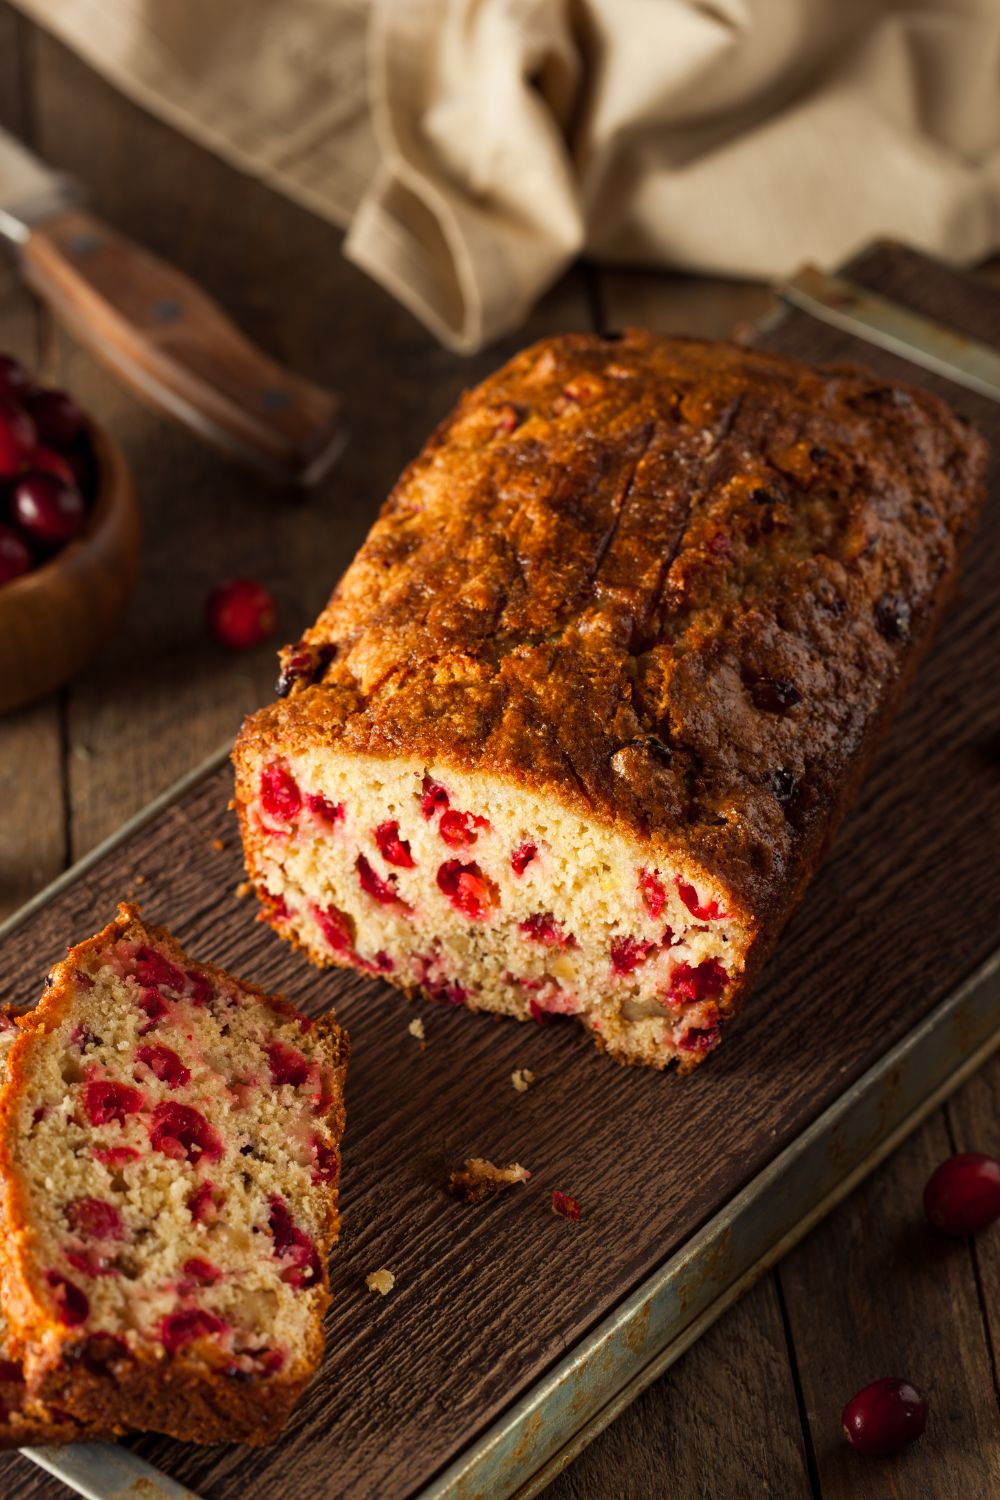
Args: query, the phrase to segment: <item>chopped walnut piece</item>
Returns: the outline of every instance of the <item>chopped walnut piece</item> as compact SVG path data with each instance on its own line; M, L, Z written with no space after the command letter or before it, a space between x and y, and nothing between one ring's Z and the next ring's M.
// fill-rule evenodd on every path
M511 1079L514 1089L519 1092L526 1092L530 1085L535 1082L535 1075L530 1069L515 1069L511 1075Z
M366 1278L366 1286L369 1291L384 1296L388 1294L395 1286L395 1274L386 1268L382 1268L369 1274Z
M478 1203L518 1183L525 1183L531 1175L527 1169L516 1163L501 1168L481 1158L471 1158L466 1160L462 1169L454 1171L450 1174L446 1188L449 1195L459 1201L467 1203Z
M419 1018L415 1018L409 1023L408 1030L409 1034L420 1041L425 1041L425 1030L423 1021Z

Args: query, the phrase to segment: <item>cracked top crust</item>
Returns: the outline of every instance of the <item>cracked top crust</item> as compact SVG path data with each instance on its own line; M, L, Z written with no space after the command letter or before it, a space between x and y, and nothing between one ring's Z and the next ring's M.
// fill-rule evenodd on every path
M247 720L236 754L327 743L376 756L408 754L507 776L640 837L688 850L758 922L789 907L846 800L883 711L933 619L982 496L986 446L972 429L927 392L889 385L852 366L816 371L774 354L632 330L614 339L568 334L528 348L461 400L401 478L318 622L283 657L282 689L289 696Z

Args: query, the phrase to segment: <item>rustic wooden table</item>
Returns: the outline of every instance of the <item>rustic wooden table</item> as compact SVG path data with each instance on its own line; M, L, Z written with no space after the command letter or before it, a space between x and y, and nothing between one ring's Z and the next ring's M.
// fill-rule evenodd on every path
M120 98L71 55L0 1L0 121L88 183L100 213L193 276L223 301L254 338L297 370L344 392L352 440L340 467L304 505L266 490L141 406L39 311L7 265L0 267L0 345L68 388L116 434L135 467L145 530L143 574L125 627L88 674L58 696L0 722L0 915L9 912L233 734L244 711L271 695L275 669L272 648L233 658L207 640L201 618L208 588L227 574L259 576L278 594L283 639L310 620L358 544L390 482L455 396L509 352L506 346L469 361L446 353L403 311L343 260L332 229L229 169ZM920 1229L920 1191L935 1163L955 1150L1000 1148L999 1059L967 1085L587 1450L548 1490L556 1500L626 1497L726 1500L749 1491L777 1497L919 1497L965 1500L1000 1496L1000 1235L937 1245ZM767 308L768 295L757 287L650 274L597 273L584 266L566 277L511 346L551 329L638 322L673 331L721 335ZM931 1393L933 1420L920 1446L899 1465L865 1465L838 1436L840 1406L855 1389L879 1375L905 1373ZM14 1454L0 1460L0 1493L9 1500L64 1495L60 1484Z

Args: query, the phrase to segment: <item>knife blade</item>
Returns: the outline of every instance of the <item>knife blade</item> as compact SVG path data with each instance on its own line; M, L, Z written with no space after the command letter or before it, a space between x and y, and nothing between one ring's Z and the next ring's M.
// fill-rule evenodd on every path
M345 439L338 396L288 371L252 344L203 290L178 271L84 209L85 192L74 179L50 169L16 138L0 129L0 232L15 248L24 279L78 339L152 405L174 417L203 438L279 482L306 485L317 482L339 456Z
M195 1493L172 1480L123 1445L108 1443L86 1443L57 1448L45 1447L26 1447L19 1451L87 1500L199 1500Z
M826 323L997 402L1000 398L1000 354L997 350L849 280L808 265L775 289L780 300Z

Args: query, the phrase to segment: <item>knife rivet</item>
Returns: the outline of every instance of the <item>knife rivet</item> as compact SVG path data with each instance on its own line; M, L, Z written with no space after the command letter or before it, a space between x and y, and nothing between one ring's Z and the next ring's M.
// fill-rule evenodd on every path
M101 241L100 236L90 233L79 233L71 237L69 241L69 248L71 253L78 258L82 258L91 254L100 247Z
M271 387L264 390L262 394L262 404L265 410L274 412L286 409L290 404L292 399L287 389Z
M162 299L152 305L152 316L159 323L174 323L183 317L183 308L177 301L170 299Z

